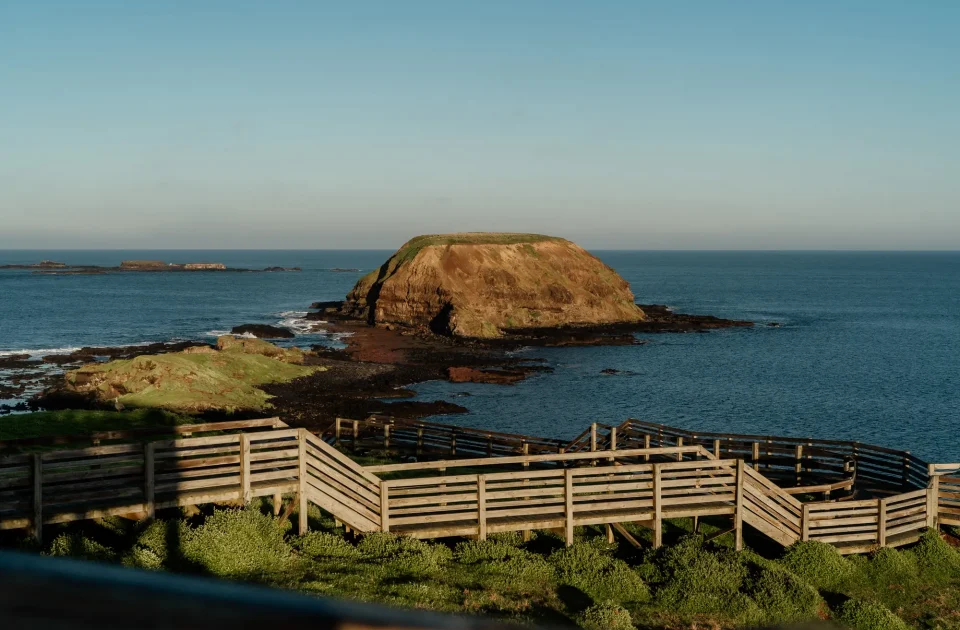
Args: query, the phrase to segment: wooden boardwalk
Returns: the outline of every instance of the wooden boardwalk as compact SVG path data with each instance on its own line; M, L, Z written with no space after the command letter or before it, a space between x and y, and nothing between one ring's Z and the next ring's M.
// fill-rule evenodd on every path
M318 436L273 419L174 427L178 437L134 443L101 443L150 436L115 433L99 435L100 445L0 456L0 529L31 528L39 539L44 525L114 515L151 518L158 509L194 504L250 501L253 497L272 496L277 510L285 493L298 497L301 532L306 530L307 505L313 503L356 532L388 531L424 538L459 536L484 538L496 532L556 529L571 543L575 526L600 525L623 532L622 523L638 523L651 528L655 547L661 545L663 519L715 516L728 518L740 549L745 525L785 546L800 540L820 540L850 554L917 541L922 530L942 524L960 524L960 464L928 464L906 453L853 442L692 433L630 419L616 427L593 424L573 442L472 430L423 422L397 422L381 419L337 421L329 434ZM352 448L440 456L446 459L363 467L342 452Z

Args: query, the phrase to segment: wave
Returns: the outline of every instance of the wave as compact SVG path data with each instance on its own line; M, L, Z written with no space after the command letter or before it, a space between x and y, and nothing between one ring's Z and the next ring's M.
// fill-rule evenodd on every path
M278 314L282 318L278 321L278 325L287 328L297 335L326 334L326 331L319 327L327 321L311 320L305 319L309 311L285 311Z
M62 348L42 349L25 349L4 351L0 351L0 357L5 357L26 354L31 356L40 356L64 354L70 354L81 349L81 347L60 347Z

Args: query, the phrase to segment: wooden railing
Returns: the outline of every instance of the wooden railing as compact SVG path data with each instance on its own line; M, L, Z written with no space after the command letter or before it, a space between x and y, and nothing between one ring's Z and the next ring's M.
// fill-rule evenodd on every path
M43 525L122 514L150 518L158 509L211 502L249 502L253 497L273 495L276 511L285 492L298 494L301 532L307 530L307 506L312 502L356 532L390 531L422 537L465 535L483 538L494 532L557 528L571 544L574 526L641 522L653 528L655 547L660 545L663 518L732 515L737 549L742 546L744 523L785 546L800 540L820 540L848 553L906 544L917 540L922 530L942 524L960 524L960 464L924 464L925 487L898 492L885 491L863 500L803 502L797 497L811 487L781 488L767 473L784 474L783 445L772 440L761 447L740 435L718 446L713 436L643 432L631 421L616 427L592 424L582 436L553 452L544 440L516 442L516 436L498 433L496 449L503 455L392 464L364 467L308 430L287 428L274 419L254 421L253 432L229 434L220 430L224 425L194 425L213 435L0 456L0 529L32 527L39 538ZM811 452L842 454L845 447L834 443L828 452L824 441L797 451L793 472L800 475ZM382 423L408 438L425 436L430 428L414 423ZM880 452L854 442L859 464ZM919 481L919 460L910 460L909 480ZM474 431L465 443L482 451ZM746 449L749 457L722 457ZM903 480L903 467L887 478ZM530 454L530 443L543 451Z
M122 514L152 516L156 509L199 503L235 500L247 501L252 497L296 491L298 454L296 444L299 429L279 429L273 431L147 442L143 444L121 444L0 457L0 530L31 526L39 538L43 525Z
M321 436L336 446L355 452L361 448L393 453L407 453L418 457L423 456L445 457L484 456L488 457L521 454L564 453L564 441L540 437L483 430L425 421L388 418L374 416L363 420L337 418L327 431L321 432Z
M931 464L929 468L931 483L935 490L937 499L937 511L939 523L947 525L960 525L960 463L952 464Z
M483 540L489 533L538 529L563 529L568 544L572 543L574 526L646 521L659 533L662 518L733 514L736 510L736 462L732 460L701 460L703 461L572 468L556 470L481 473L383 481L384 529L418 537L477 536ZM660 537L655 535L655 545L660 546Z
M739 460L743 469L744 474L743 501L745 508L743 515L744 521L786 547L800 539L802 530L802 504L796 499L758 472L742 464L743 460Z
M286 423L282 422L279 417L268 418L159 426L123 430L97 431L78 434L65 434L61 435L0 440L0 452L12 452L30 450L37 450L47 447L64 447L72 445L78 448L87 445L98 446L102 443L140 441L165 437L190 437L196 434L216 432L237 431L250 432L260 430L268 430L287 427Z
M306 530L306 500L311 501L358 532L380 531L381 527L381 480L332 447L307 432L303 432L301 451L301 472L305 478L306 492L300 496L301 529Z
M927 487L930 479L926 463L908 452L852 441L703 432L696 432L630 418L619 427L618 438L622 442L657 446L679 444L699 444L720 457L731 457L743 460L754 469L783 486L829 486L842 481L849 490L855 473L857 486L865 491L894 493Z

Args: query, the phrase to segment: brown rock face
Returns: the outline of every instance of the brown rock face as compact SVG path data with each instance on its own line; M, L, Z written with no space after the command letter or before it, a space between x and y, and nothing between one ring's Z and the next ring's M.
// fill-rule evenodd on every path
M362 278L348 295L343 307L345 312L376 324L397 324L461 337L488 338L501 336L505 331L566 326L588 326L643 321L644 313L635 304L628 283L609 267L574 243L563 239L529 234L468 233L417 237L405 244L378 270Z

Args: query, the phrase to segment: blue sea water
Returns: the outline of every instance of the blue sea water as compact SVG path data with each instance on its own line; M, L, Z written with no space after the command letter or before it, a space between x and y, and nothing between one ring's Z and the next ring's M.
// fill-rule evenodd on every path
M932 460L960 462L960 253L760 252L649 252L595 251L629 281L640 302L669 304L678 311L755 320L757 327L685 334L640 335L645 345L620 347L525 349L518 355L545 358L555 370L512 386L428 382L415 386L421 400L449 399L467 407L471 413L442 419L457 424L560 437L573 437L592 421L617 423L629 416L700 430L855 439L909 450ZM44 257L67 262L111 265L128 258L162 259L168 262L215 261L238 267L301 266L303 272L248 274L123 274L103 276L40 276L21 271L0 271L0 352L134 343L172 339L207 339L242 322L295 323L312 301L341 299L361 274L380 265L390 251L39 252L0 251L0 264L35 262ZM331 340L322 333L296 339L299 345ZM361 268L362 272L332 273L332 267ZM604 368L620 369L621 375L601 375Z

